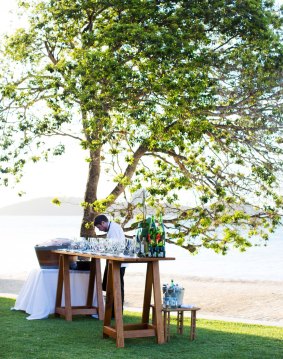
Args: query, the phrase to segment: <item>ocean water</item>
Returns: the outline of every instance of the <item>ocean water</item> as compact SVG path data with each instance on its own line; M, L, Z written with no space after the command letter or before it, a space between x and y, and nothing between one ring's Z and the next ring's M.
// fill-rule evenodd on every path
M166 256L175 257L174 261L165 261L160 263L160 271L165 274L177 275L194 277L220 279L238 280L283 281L283 227L279 227L266 246L253 247L242 253L233 249L225 256L217 254L210 250L205 249L201 249L198 255L192 255L182 248L168 244L166 246ZM81 220L81 216L0 216L0 276L5 277L14 277L20 274L27 273L32 269L38 267L38 263L34 249L35 245L54 238L78 238ZM138 272L146 270L144 266L131 264L126 271L133 272Z

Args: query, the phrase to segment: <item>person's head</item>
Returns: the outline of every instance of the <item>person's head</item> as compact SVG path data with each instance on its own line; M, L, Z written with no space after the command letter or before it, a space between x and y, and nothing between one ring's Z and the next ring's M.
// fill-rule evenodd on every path
M109 222L108 218L104 215L98 215L97 217L96 215L94 222L94 226L98 228L100 231L107 232L109 226Z

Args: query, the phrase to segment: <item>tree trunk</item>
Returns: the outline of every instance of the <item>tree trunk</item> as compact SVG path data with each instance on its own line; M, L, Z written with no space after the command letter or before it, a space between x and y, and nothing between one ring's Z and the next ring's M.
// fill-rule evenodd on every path
M97 190L100 174L100 156L101 150L100 148L94 151L90 150L90 156L91 160L89 166L89 170L88 177L84 199L85 205L83 217L80 234L83 237L91 237L95 236L95 233L93 225L93 221L97 213L93 210L92 203L97 200Z

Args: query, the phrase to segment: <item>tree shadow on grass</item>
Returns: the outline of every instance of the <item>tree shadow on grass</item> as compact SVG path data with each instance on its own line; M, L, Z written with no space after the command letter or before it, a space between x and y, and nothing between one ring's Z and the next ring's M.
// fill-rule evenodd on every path
M171 340L163 345L156 345L156 338L138 338L125 340L125 348L116 348L115 340L111 338L103 339L102 332L103 322L88 316L75 316L71 322L51 315L48 319L30 321L25 319L28 315L23 312L10 310L15 301L7 298L0 298L0 318L1 322L0 341L0 351L2 359L45 358L59 359L72 358L86 359L91 358L118 358L125 359L142 358L147 359L170 358L175 359L179 358L208 359L230 358L249 359L279 359L283 359L282 344L282 340L283 328L255 326L244 324L215 321L197 320L197 339L192 342L189 338L189 321L185 319L183 335L176 334L176 325L172 319L171 332ZM140 313L125 313L124 318L124 323L133 323L140 322Z

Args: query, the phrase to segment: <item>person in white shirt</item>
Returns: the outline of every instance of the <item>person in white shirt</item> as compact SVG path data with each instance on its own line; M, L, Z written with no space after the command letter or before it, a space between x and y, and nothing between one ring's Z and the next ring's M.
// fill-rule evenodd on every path
M98 228L99 230L107 233L106 237L111 240L111 238L121 240L126 245L126 241L124 233L121 227L118 223L109 221L107 217L105 215L101 214L101 215L96 216L94 222L94 226ZM120 270L121 287L122 301L122 308L123 310L124 300L124 279L125 269L127 265L128 264L122 263ZM108 261L107 259L104 272L102 285L102 289L106 292L107 282L108 265ZM114 314L114 309L113 312Z

